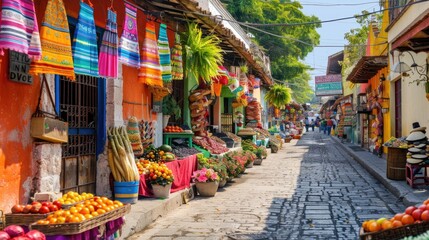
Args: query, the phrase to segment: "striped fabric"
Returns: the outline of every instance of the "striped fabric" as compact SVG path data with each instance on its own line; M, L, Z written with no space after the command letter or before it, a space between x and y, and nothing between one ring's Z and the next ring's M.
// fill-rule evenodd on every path
M67 17L64 5L62 0L49 0L46 7L44 19L42 23L40 34L42 49L42 57L40 61L37 61L32 64L29 72L33 74L45 73L63 75L74 81L75 78L69 29Z
M99 62L99 70L100 76L106 77L110 77L117 78L118 54L118 45L117 24L117 20L116 22L117 17L116 13L108 9L108 16L106 25L106 29L103 35L103 38L100 49Z
M143 42L141 67L139 73L139 80L144 83L151 86L163 86L163 83L161 73L161 67L159 61L158 47L156 38L155 27L155 22L146 22L146 29L144 42Z
M124 25L124 29L120 40L119 57L119 61L124 64L133 67L140 68L140 59L138 39L137 24L136 18L137 16L137 8L127 3L125 3L126 9L126 13Z
M180 40L180 35L176 33L175 36L175 44L172 50L172 76L173 80L183 80L183 69L182 52L182 48Z
M31 59L38 60L41 58L41 45L39 33L33 0L2 0L2 8L0 24L0 54L3 55L3 49L9 49L23 53L28 54Z
M160 62L161 67L162 79L165 83L172 82L171 63L170 54L170 50L167 32L167 28L166 24L160 24L159 34L158 41L158 46Z
M99 76L98 65L98 58L97 37L95 27L93 11L92 7L82 1L80 3L80 11L72 45L74 66L75 73L78 74L87 75L97 77Z

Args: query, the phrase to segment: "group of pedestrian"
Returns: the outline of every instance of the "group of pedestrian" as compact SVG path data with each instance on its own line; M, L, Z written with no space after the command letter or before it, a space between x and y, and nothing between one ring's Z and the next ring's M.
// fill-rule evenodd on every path
M304 120L305 127L307 132L308 132L310 128L311 128L314 133L314 128L317 127L319 128L319 132L322 132L322 130L324 134L331 135L331 131L336 129L337 123L337 122L334 117L326 119L317 117L316 120L311 119L310 121L307 116Z

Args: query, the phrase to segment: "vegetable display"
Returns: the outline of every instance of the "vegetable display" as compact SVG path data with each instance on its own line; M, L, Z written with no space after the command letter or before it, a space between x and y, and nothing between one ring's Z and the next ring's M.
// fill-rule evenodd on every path
M135 162L134 153L131 147L131 145L124 127L120 127L118 128L110 128L108 131L109 145L110 147L108 153L108 162L115 181L120 182L124 182L139 181L140 177L139 176L137 167Z
M209 151L210 153L215 154L220 154L228 151L229 149L217 142L213 140L208 137L195 137L194 135L193 140L193 142L198 145Z
M247 122L251 121L255 121L259 123L261 123L261 116L262 108L260 104L257 100L252 100L254 101L250 101L246 107L246 118Z

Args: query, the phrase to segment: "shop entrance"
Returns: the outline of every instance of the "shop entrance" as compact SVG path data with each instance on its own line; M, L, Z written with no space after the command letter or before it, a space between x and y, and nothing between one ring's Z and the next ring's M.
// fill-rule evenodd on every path
M59 89L59 109L61 117L69 123L69 142L62 145L61 184L61 192L75 191L80 193L84 192L95 193L96 183L97 142L98 98L99 78L81 75L76 75L76 81L72 82L64 77L59 77L57 89Z

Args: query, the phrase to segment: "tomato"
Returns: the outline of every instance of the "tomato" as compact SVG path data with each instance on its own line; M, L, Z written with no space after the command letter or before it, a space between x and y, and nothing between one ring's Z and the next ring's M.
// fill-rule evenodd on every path
M50 212L50 210L47 206L44 206L40 207L40 208L38 212L42 214L46 214Z
M41 203L43 207L44 206L48 207L53 204L50 202L43 202Z
M49 210L52 212L58 211L58 209L59 211L58 206L53 204L54 205L50 205L49 208Z
M16 204L18 205L14 205L11 210L12 213L22 213L24 209L24 206L22 205Z

